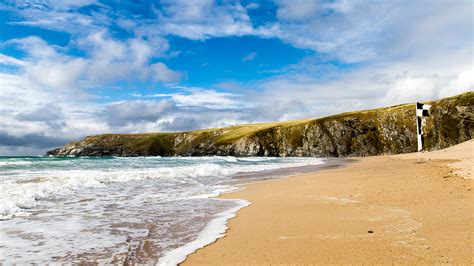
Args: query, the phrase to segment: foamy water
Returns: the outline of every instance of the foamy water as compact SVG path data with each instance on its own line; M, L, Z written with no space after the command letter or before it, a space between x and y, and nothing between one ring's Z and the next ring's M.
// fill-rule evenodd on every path
M0 157L0 263L78 263L82 262L115 263L129 262L150 264L173 265L179 263L190 253L222 236L226 228L226 222L239 209L250 203L242 200L224 200L212 198L224 192L233 191L234 176L248 176L252 173L261 174L255 176L276 175L278 169L322 164L322 160L315 158L246 158L224 157L162 158L158 157L114 158Z

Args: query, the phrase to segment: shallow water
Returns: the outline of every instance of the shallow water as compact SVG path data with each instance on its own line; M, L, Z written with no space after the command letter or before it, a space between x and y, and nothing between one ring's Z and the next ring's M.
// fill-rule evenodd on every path
M279 169L286 173L290 169L321 164L323 160L315 158L246 158L224 157L185 157L169 158L153 157L115 158L0 157L0 262L15 263L78 263L83 262L116 263L130 262L141 263L156 263L158 259L166 254L174 254L168 262L172 264L191 249L197 248L196 239L209 239L217 237L224 224L216 224L215 228L205 226L219 214L236 210L246 204L241 201L233 201L210 198L221 193L233 190L236 183L278 175ZM196 243L185 248L176 249L190 242Z

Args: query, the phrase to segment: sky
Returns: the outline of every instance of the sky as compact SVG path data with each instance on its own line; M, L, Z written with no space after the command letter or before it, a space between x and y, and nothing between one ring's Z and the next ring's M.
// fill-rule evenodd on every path
M311 118L348 111L440 98L474 90L473 56L474 2L470 0L397 0L393 1L359 0L150 0L120 1L85 0L0 0L0 155L40 155L53 148L89 135L108 133L129 133L190 130L247 123Z

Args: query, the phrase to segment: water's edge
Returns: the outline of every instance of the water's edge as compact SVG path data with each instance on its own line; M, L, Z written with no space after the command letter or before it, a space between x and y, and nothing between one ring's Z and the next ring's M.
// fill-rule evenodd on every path
M279 169L260 174L262 178L245 182L245 179L241 179L241 181L234 185L235 189L221 193L215 197L210 197L210 199L224 201L233 202L238 205L218 214L211 220L207 224L196 239L182 246L168 252L158 260L156 265L161 266L178 265L186 260L188 256L226 236L225 232L229 229L228 224L229 220L235 217L240 210L251 205L250 201L243 199L224 199L220 197L222 194L233 193L239 190L244 189L243 185L267 181L289 178L295 176L318 172L345 167L351 163L355 162L355 159L339 158L326 158L321 160L323 163L318 165L286 168ZM265 178L265 176L275 176L274 173L278 173L278 178ZM242 178L237 175L234 179Z
M56 262L73 263L126 264L175 265L185 261L187 256L225 236L228 221L241 209L250 205L250 201L234 197L218 197L226 193L232 193L245 189L248 184L283 178L347 165L347 158L248 158L226 157L172 158L82 158L0 157L0 260L13 263L28 263L34 261L46 264Z
M195 240L186 244L167 253L159 259L157 265L162 266L177 265L185 261L187 256L206 246L216 242L220 238L224 237L228 228L227 224L230 219L235 217L238 211L252 204L249 201L241 199L215 199L217 200L235 202L237 206L227 210L227 211L217 214L203 229Z

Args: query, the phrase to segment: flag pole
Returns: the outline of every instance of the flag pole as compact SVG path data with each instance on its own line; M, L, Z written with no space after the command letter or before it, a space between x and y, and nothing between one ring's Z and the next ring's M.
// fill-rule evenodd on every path
M419 124L419 120L420 120L418 116L418 103L416 103L415 106L415 115L416 123L417 141L417 163L420 163L420 133L421 125Z
M420 153L423 149L423 142L424 142L422 126L423 121L423 117L427 117L429 116L429 112L427 111L432 107L430 106L432 105L419 103L417 101L416 106L416 115L417 145L417 162L420 163Z

